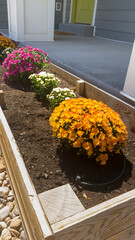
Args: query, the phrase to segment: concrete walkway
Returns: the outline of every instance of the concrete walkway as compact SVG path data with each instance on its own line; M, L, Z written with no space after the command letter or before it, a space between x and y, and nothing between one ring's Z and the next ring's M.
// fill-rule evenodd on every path
M109 92L116 96L120 97L119 93L123 88L124 83L131 53L133 45L129 43L125 43L114 41L97 38L91 37L84 37L65 35L55 35L55 42L23 42L23 45L30 45L34 47L37 47L44 50L49 53L49 58L52 62L61 67L67 70L100 88Z

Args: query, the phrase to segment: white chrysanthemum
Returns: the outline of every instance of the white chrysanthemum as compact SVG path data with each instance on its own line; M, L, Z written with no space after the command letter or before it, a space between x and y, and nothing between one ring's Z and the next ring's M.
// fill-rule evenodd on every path
M59 87L55 88L51 91L53 92L57 92L61 91L61 88Z
M32 73L29 77L30 79L34 77L35 76L36 76L35 72L33 75Z
M68 88L63 88L64 91L72 91Z
M44 77L45 76L46 78L47 74L47 73L43 71L39 73L39 76L43 76Z
M50 77L54 78L54 74L48 73L47 72L47 76Z

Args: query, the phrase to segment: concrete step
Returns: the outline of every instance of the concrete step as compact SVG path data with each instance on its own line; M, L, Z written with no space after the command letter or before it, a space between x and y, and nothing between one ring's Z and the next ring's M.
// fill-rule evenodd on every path
M86 24L73 24L67 23L69 24L59 24L59 31L67 32L77 34L75 35L84 36L93 36L94 26L93 26Z

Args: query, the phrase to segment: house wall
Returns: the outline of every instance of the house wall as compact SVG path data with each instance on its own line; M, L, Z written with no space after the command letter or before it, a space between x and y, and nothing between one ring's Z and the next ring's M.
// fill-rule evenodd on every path
M0 0L0 29L8 29L8 22L7 7L7 1L5 0ZM59 23L62 23L63 11L63 0L56 0L55 2L61 3L61 11L56 11L55 9L55 29L58 29L59 27ZM71 0L67 0L66 12L65 19L65 23L69 23L70 14L70 10Z
M7 29L8 27L8 23L7 8L7 1L5 0L0 0L0 29Z
M113 39L130 42L133 42L135 37L135 0L98 0L97 10L96 17L95 25L96 27L96 36L97 36L105 38Z
M59 29L59 23L62 23L63 13L63 0L56 0L55 3L55 30ZM59 3L61 3L61 11L57 11L56 9L56 5L57 1Z
M64 4L64 0L55 0L55 30L59 29L59 24L63 22L63 12ZM69 23L70 19L70 14L71 0L67 0L66 3L66 8L65 19L65 23ZM61 11L57 11L56 9L56 5L57 1L59 3L61 3Z
M54 0L18 0L9 0L7 1L8 5L8 9L9 27L9 37L14 40L17 41L53 41L54 39L54 16L55 4ZM31 11L28 10L31 9Z

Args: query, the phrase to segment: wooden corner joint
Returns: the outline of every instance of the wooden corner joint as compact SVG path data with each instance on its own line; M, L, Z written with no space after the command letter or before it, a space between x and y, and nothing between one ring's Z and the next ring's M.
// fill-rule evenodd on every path
M80 81L79 79L76 83L76 89L77 93L81 96L84 96L84 91L85 81L80 79Z
M4 93L1 89L0 92L0 105L2 108L3 109L7 108L6 107L4 96Z

